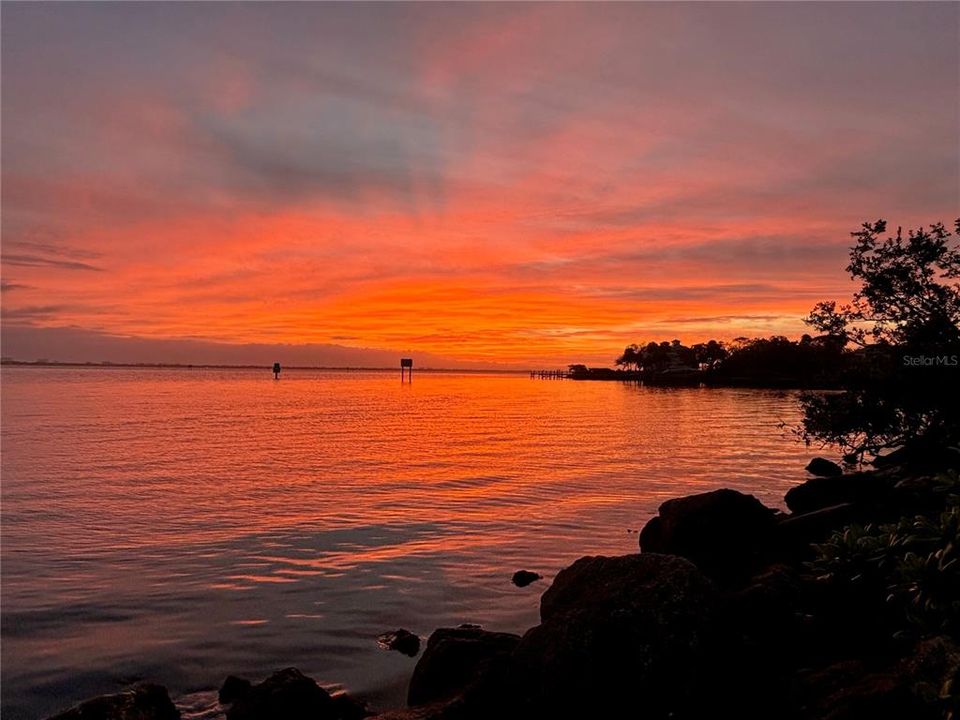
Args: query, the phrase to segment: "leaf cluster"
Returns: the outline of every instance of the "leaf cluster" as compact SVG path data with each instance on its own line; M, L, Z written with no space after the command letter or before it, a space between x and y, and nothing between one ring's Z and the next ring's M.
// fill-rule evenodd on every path
M955 471L937 477L930 491L945 496L944 510L932 516L917 516L886 524L851 525L831 535L826 542L815 546L816 557L808 566L820 581L839 584L876 605L885 604L895 636L945 634L960 639L960 479Z

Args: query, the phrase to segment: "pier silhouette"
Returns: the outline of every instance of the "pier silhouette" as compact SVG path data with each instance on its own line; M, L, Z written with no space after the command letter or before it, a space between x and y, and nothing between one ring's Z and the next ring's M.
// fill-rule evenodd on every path
M571 377L571 372L564 370L535 370L530 372L530 378L547 379L565 379Z

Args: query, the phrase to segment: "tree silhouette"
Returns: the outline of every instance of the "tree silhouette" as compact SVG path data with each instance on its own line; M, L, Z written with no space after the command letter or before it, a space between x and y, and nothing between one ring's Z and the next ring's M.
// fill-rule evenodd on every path
M637 344L631 344L625 348L621 356L616 359L615 364L619 367L623 367L627 369L633 368L639 370L642 360L640 349Z
M960 255L955 238L940 222L908 233L906 239L899 228L895 236L880 240L887 223L880 219L851 234L855 240L846 270L859 285L850 303L840 306L834 301L818 303L805 321L841 346L851 343L859 348L862 371L854 374L843 393L831 395L806 394L801 399L804 415L800 430L804 439L838 444L849 456L860 460L893 447L923 448L942 447L958 442L958 405L960 334ZM960 234L960 220L955 223Z
M850 253L850 263L846 269L852 279L861 281L861 288L854 293L851 303L838 308L835 301L818 303L805 321L820 331L863 347L870 343L912 344L917 343L956 343L960 337L960 286L956 281L960 276L960 250L952 246L950 233L941 222L912 232L904 240L901 227L895 236L882 241L878 237L886 231L886 220L864 224L860 230L850 234L857 240ZM960 233L960 218L955 224Z

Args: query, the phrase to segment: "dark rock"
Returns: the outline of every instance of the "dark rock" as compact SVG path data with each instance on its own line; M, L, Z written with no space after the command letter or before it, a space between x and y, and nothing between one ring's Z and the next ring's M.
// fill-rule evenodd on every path
M843 503L806 513L785 516L777 525L777 545L782 557L795 561L803 561L811 559L813 554L812 544L822 542L832 533L851 523L860 522L863 518L863 511L852 503Z
M822 477L836 477L843 474L843 470L840 465L827 459L820 457L815 457L806 466L806 471L814 475Z
M812 642L809 631L812 621L807 611L806 580L793 567L775 564L747 582L744 587L722 596L718 633L718 645L722 650L722 662L715 665L709 679L710 686L707 691L715 704L728 710L724 715L744 720L751 718L771 718L770 707L781 701L785 693L781 679L809 657Z
M690 594L714 594L712 586L691 563L681 558L651 553L611 557L597 556L583 557L559 573L541 599L541 621L545 622L556 616L585 609L627 607L638 605L642 609L647 609L662 599L675 606L675 593L679 592L685 597ZM674 612L677 608L670 607L664 612Z
M408 692L408 704L414 706L449 700L454 697L467 695L477 697L493 685L505 679L509 657L519 642L519 636L507 633L491 632L475 627L443 628L435 630L428 640L426 648L413 673Z
M166 689L159 685L144 683L119 693L97 697L79 704L64 712L54 716L48 720L179 720L180 714L170 699Z
M804 606L802 602L804 580L794 568L786 565L774 565L750 580L743 588L724 596L724 617L735 631L748 639L751 645L764 646L771 644L781 644L789 629L803 622ZM769 661L770 654L764 651L759 659L763 662Z
M340 720L361 720L372 715L365 704L347 693L342 692L332 696L333 706L333 712L332 716Z
M678 555L693 561L707 576L724 581L748 577L764 564L766 552L776 524L775 511L765 506L753 496L728 489L721 490L669 500L660 505L658 516L650 520L640 533L639 542L642 551Z
M542 576L534 572L523 570L518 570L512 577L512 583L518 587L525 587L542 578Z
M666 541L662 538L663 530L663 522L661 516L657 515L649 520L641 529L638 536L638 542L642 552L665 552L661 549L666 545Z
M378 638L378 643L382 648L397 651L405 655L412 657L416 656L419 652L421 642L419 637L407 630L401 628L395 631L382 634Z
M916 451L911 448L900 448L883 455L878 455L869 463L877 468L899 466L906 463L910 463L916 456Z
M251 687L251 682L246 679L231 675L227 677L219 691L218 695L218 699L221 704L229 704L234 702L239 698L247 694Z
M796 516L843 505L855 506L849 513L856 516L848 522L869 523L895 522L901 518L918 514L936 515L943 509L947 496L932 475L908 472L895 468L881 471L854 473L834 478L815 478L789 490L785 496L786 504Z
M717 600L714 586L691 562L679 557L647 553L617 557L584 557L559 573L541 600L541 624L526 633L514 653L514 676L525 707L540 717L634 717L642 705L644 718L661 718L688 708L697 701L700 678L705 670L713 618Z
M814 478L790 489L785 496L786 505L794 513L806 513L846 503L854 503L860 505L873 505L886 504L890 497L896 478L878 473L853 473L833 478Z
M900 468L915 471L941 472L947 470L960 468L960 450L945 443L936 443L930 444L918 443L911 446L903 447L881 456L874 458L871 463L876 468Z
M333 720L337 717L335 704L330 695L313 680L305 676L294 668L287 668L275 673L262 682L251 687L247 693L236 699L226 714L227 720Z

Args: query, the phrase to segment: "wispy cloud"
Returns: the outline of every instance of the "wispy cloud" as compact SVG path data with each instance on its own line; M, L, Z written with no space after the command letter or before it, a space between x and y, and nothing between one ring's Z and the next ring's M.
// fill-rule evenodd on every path
M786 319L781 315L724 315L720 316L696 317L675 317L669 318L659 321L660 324L667 325L677 325L696 324L700 325L713 324L724 324L744 322L749 323L762 322L760 323L778 322L782 322Z
M45 305L43 306L25 306L14 308L3 307L2 311L2 315L5 320L18 321L26 321L49 320L59 318L64 311L71 309L67 305Z
M2 254L2 263L13 266L28 267L43 267L68 270L97 271L102 271L102 268L83 262L35 255L17 254Z

